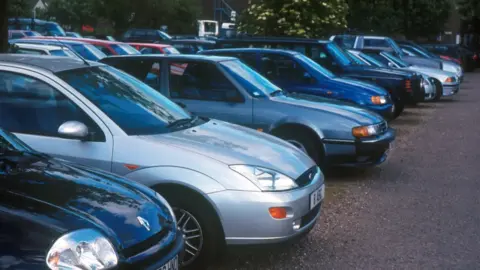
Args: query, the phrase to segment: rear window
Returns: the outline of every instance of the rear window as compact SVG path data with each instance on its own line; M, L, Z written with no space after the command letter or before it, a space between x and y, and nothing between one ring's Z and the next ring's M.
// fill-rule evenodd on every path
M167 54L181 54L176 48L172 47L166 47L164 48L163 49L164 53Z
M118 55L128 55L137 54L141 54L140 52L131 46L127 44L113 44L112 43L111 48L113 48Z

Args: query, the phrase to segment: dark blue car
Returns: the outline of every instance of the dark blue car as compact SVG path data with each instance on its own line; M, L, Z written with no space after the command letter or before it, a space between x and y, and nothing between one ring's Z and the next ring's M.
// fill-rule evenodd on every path
M184 243L183 234L179 232L172 208L166 202L160 195L144 186L111 174L53 158L35 151L26 145L15 136L0 129L0 258L0 268L5 269L171 269L177 270L183 257Z
M338 77L328 70L324 68L314 61L302 54L298 52L287 50L246 48L244 49L227 49L211 50L200 52L200 54L212 55L231 56L238 58L287 92L303 93L331 98L356 104L369 109L389 119L393 117L394 106L389 93L381 87L368 83L356 80Z

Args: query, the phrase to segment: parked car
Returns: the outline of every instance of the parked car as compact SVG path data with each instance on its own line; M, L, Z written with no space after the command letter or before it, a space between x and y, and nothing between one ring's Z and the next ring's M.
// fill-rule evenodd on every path
M76 32L66 32L66 36L69 37L79 38L83 38L84 37L80 34Z
M43 36L39 33L34 31L24 30L8 30L8 39L18 39L26 37L28 37Z
M136 49L142 54L180 54L180 52L174 47L170 45L165 44L149 43L127 43Z
M103 40L95 39L80 38L64 37L55 38L49 37L41 37L47 39L51 39L63 41L66 40L78 41L86 43L93 45L102 52L107 55L121 55L136 54L140 54L140 52L131 46L125 43L121 42Z
M89 36L85 36L85 38L96 39L112 41L117 41L113 36L102 34L96 34Z
M107 56L101 51L91 44L78 41L64 40L46 39L24 38L23 39L9 40L9 44L42 44L60 46L66 46L77 53L85 59L93 61L97 61Z
M35 151L12 134L0 129L0 245L2 249L2 268L7 269L114 269L177 269L183 255L184 245L183 233L177 229L177 223L172 209L162 196L144 186L108 173L57 159ZM2 91L1 109L7 98Z
M437 59L430 59L419 57L414 56L410 56L404 53L398 44L392 39L388 37L380 36L373 36L351 35L335 35L330 37L330 40L335 42L341 46L346 49L353 49L357 50L370 49L389 49L393 50L395 55L410 64L419 66L423 66L432 68L443 69L442 61ZM350 40L346 43L345 40ZM351 41L353 38L353 42Z
M259 38L244 37L235 39L219 39L216 43L216 48L244 48L248 47L263 48L272 48L293 50L304 54L325 68L333 72L336 76L361 80L361 81L372 82L382 87L388 91L392 97L395 107L395 116L400 115L403 110L406 103L410 103L415 104L424 99L424 94L421 88L421 77L405 71L383 69L358 65L349 57L347 53L333 42L323 41L316 39L282 38Z
M39 33L44 36L65 36L66 34L63 28L55 22L36 19L30 18L8 18L8 30L28 30L35 31Z
M158 30L154 29L129 29L129 30L125 32L121 38L121 41L126 42L149 43L168 41L172 39L172 37L163 31Z
M436 87L439 91L440 96L451 96L457 94L460 89L460 78L451 72L447 72L442 70L434 69L412 65L409 64L396 57L392 54L388 52L383 51L365 50L365 53L391 67L399 68L403 69L412 70L428 76L435 79L434 80Z
M433 53L438 55L442 55L454 58L461 62L463 68L467 71L473 71L476 66L475 54L472 52L456 44L422 44L421 46Z
M147 85L131 76L112 67L96 62L86 63L70 58L46 57L3 54L0 58L0 77L1 87L0 126L9 129L35 150L114 173L145 185L162 195L174 209L178 225L185 237L185 254L182 264L198 270L213 260L228 245L263 244L283 242L302 235L311 230L319 217L325 189L323 173L310 157L289 143L261 132L217 120L194 116ZM342 116L332 116L332 126L363 123L369 123L368 127L357 128L356 132L383 132L377 137L372 138L372 143L392 134L369 125L377 122L384 128L381 118L370 119L365 116L352 120ZM134 214L130 222L138 222ZM143 245L130 250L144 249ZM372 147L369 141L364 147ZM350 135L352 130L343 131Z
M16 43L18 44L13 43L13 44L9 49L9 53L25 54L44 55L48 55L68 57L78 58L78 56L67 47L63 46L48 45L42 44L38 44Z
M402 69L401 67L389 62L385 64L364 53L360 51L352 50L347 50L350 56L359 64L363 65L380 67L385 68L398 68ZM422 87L425 93L425 100L428 101L433 100L437 100L442 97L442 89L436 87L435 81L432 77L422 74L423 76ZM402 62L404 62L397 58L395 58Z
M208 55L229 56L238 58L282 89L290 93L295 92L326 97L353 103L359 106L366 108L379 114L388 120L394 118L394 106L390 94L384 89L375 85L360 81L338 77L306 56L295 51L271 49L267 49L246 48L244 49L225 49L211 50L200 52L201 54Z
M409 55L419 57L431 59L436 59L442 61L443 69L441 70L445 71L455 73L462 81L464 76L462 66L455 62L446 60L435 54L430 52L416 43L409 41L396 41L399 45L401 47L402 51Z
M324 168L331 166L373 166L386 161L390 144L395 138L395 133L381 116L364 109L341 102L310 95L298 94L290 95L235 58L212 56L190 55L143 55L136 57L110 57L101 61L126 71L149 84L156 90L169 97L197 115L214 118L242 125L275 135L291 143L309 155L318 164ZM168 81L158 79L168 77Z
M213 49L215 45L215 41L204 39L175 39L167 42L163 42L163 43L172 45L174 47L183 54L195 54L201 51L206 50Z

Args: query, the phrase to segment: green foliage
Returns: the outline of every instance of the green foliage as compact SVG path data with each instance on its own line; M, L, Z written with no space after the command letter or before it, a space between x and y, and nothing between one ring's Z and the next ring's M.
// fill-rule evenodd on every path
M11 17L31 17L32 15L32 11L30 6L29 8L29 4L28 1L24 0L9 0L8 3L8 16Z
M410 37L436 35L444 29L444 26L448 19L449 14L452 8L450 0L372 0L349 0L350 11L347 17L349 27L357 30L361 32L373 32L381 34L388 34L392 35L394 33L403 34Z
M97 18L95 10L95 0L50 0L48 6L48 8L44 11L39 12L39 17L43 17L46 19L53 19L62 25L67 26L71 26L68 28L76 29L80 29L83 24L95 25Z
M475 18L475 17L480 18L480 1L478 0L457 0L456 3L459 12L462 17L462 19L467 20L471 20Z
M348 11L348 7L344 0L264 0L256 4L250 4L249 8L243 12L240 18L238 27L239 31L260 35L285 36L315 37L323 35L329 32L346 28L346 22L345 17Z

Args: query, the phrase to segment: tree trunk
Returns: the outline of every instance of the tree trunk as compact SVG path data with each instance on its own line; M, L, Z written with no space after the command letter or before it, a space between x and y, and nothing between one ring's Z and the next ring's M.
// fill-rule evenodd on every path
M8 8L8 0L1 0L0 3L0 53L6 53L8 50L8 16L7 12Z

